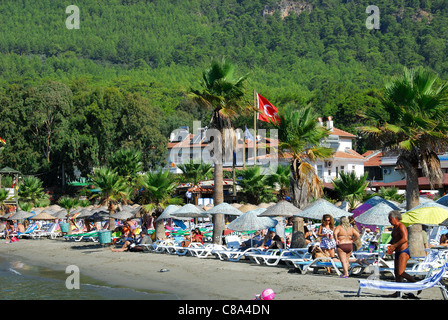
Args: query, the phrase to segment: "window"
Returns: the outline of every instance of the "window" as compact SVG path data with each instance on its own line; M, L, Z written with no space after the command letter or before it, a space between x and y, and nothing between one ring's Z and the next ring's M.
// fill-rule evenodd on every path
M323 178L323 166L321 165L317 165L317 174L319 178Z

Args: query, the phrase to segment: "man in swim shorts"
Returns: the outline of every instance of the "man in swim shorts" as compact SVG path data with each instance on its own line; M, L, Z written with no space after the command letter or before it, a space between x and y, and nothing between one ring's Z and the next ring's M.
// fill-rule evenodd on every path
M403 223L401 223L401 214L398 210L394 210L389 213L389 222L393 225L393 230L391 236L392 238L389 244L387 252L389 255L395 252L394 267L394 271L396 282L402 282L403 278L411 282L416 282L416 280L410 275L405 272L406 266L408 261L410 257L410 253L408 245L408 233L407 229ZM390 296L399 297L399 292L396 292Z

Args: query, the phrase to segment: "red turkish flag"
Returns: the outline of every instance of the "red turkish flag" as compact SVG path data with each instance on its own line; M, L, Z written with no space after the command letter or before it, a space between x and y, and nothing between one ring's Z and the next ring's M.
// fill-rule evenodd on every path
M258 116L258 120L269 122L279 123L280 119L278 113L278 109L274 106L265 98L259 94L257 92L258 110L259 108Z

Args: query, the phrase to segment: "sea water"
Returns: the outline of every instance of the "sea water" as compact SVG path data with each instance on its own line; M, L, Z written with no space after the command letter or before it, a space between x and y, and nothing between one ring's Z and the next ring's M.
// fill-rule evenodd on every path
M140 300L152 300L179 299L175 295L157 292L135 290L128 288L110 286L106 283L89 278L81 276L80 289L67 289L66 284L66 280L69 275L64 272L27 264L22 261L16 260L10 260L0 256L0 300L121 300L125 299Z

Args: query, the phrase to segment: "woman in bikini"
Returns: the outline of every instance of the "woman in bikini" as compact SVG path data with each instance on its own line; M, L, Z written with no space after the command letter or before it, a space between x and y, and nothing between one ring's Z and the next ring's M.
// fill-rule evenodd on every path
M328 214L324 214L321 226L319 227L317 235L321 238L320 243L321 248L329 257L334 258L335 254L336 242L334 236L334 220L332 216ZM327 273L330 274L331 272L331 268L327 267Z
M408 233L407 229L401 221L401 214L398 210L394 210L389 213L388 218L393 227L391 235L391 240L388 247L387 252L389 255L395 252L394 267L394 271L396 282L402 282L404 278L410 282L416 282L416 280L410 275L405 272L406 266L408 261L410 257L410 253L408 245ZM396 292L390 296L399 296L399 292ZM421 293L419 291L417 294Z
M345 217L341 217L340 222L341 224L336 227L334 233L337 245L337 252L343 268L344 274L340 276L343 278L348 278L349 260L353 250L353 242L357 240L360 236L358 231L352 227L348 218L344 216Z

